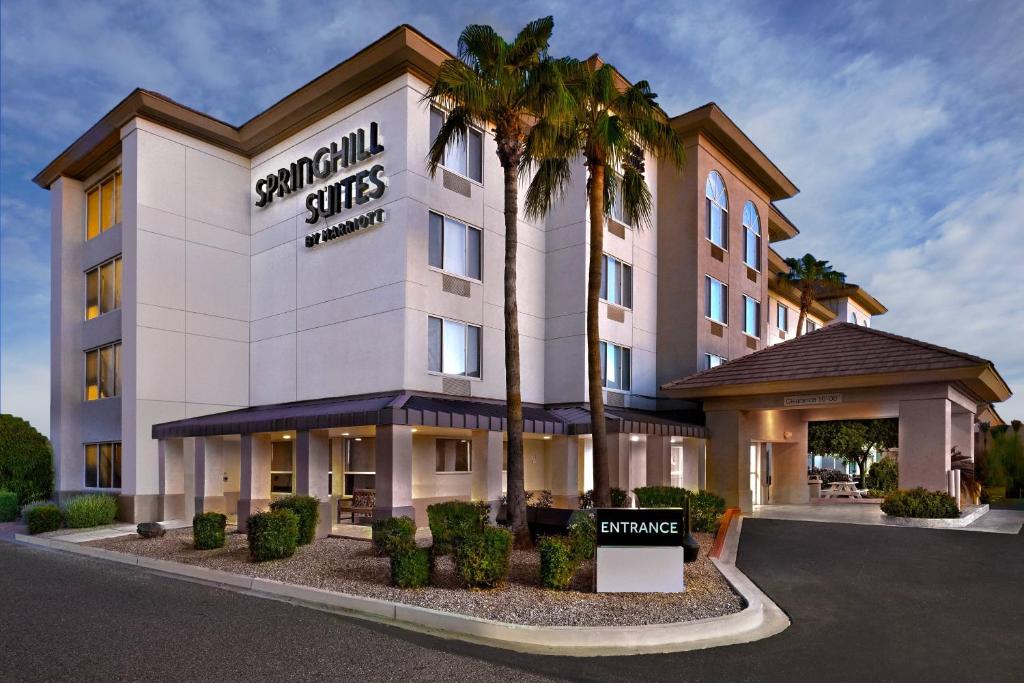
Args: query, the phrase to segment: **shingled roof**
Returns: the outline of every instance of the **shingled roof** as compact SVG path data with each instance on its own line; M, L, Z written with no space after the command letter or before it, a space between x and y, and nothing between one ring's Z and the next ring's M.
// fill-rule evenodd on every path
M970 354L882 331L849 323L835 323L820 329L725 363L717 367L665 384L661 387L675 396L691 398L732 393L750 394L759 389L769 392L775 387L802 381L827 380L834 386L841 384L840 378L849 378L851 386L861 386L942 381L960 382L983 401L999 401L1007 399L1011 392L990 361Z

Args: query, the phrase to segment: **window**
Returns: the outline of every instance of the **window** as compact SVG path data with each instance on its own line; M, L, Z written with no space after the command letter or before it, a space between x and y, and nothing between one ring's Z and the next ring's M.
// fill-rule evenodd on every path
M858 319L856 314L854 311L850 311L849 316L849 322L853 324L858 324Z
M727 359L721 356L713 354L707 353L705 355L705 369L710 369L718 366L726 362Z
M782 331L788 331L788 314L789 310L788 307L781 303L777 303L777 327Z
M712 320L726 325L728 321L728 288L725 284L710 276L706 276L705 309L705 315Z
M866 317L864 317L861 324L866 327L870 327L870 318Z
M121 487L121 451L122 447L120 442L112 442L108 443L94 443L85 445L85 488L117 489Z
M344 474L342 495L351 496L356 489L375 489L375 439L369 437L365 438L355 437L344 441Z
M631 366L631 352L629 348L602 341L600 347L602 365L601 370L602 384L605 388L628 392L630 388Z
M805 321L805 332L812 332L818 328L818 324L808 318Z
M743 332L751 336L756 337L760 337L760 303L756 300L745 295L743 296L744 304L744 315Z
M611 217L617 222L626 226L632 226L632 217L626 210L624 206L621 176L615 176L615 187L613 195L613 201L610 210Z
M471 441L463 439L436 439L436 452L435 473L465 473L471 471Z
M121 198L122 178L120 169L95 186L86 193L87 212L87 240L95 237L121 221Z
M120 308L121 302L122 263L119 256L112 260L86 272L86 311L85 316L87 320Z
M481 377L481 327L431 316L428 319L428 371L451 375L459 375L477 378Z
M272 443L270 475L272 494L293 494L293 441L277 441Z
M727 240L728 226L728 203L725 185L721 176L713 170L709 175L706 182L706 196L707 222L706 237L713 243L724 249L728 248Z
M743 220L743 224L745 237L744 250L744 263L755 270L760 270L761 235L761 231L758 213L753 203L749 201L744 205Z
M481 280L482 241L482 230L436 213L429 212L429 265L461 276Z
M89 401L119 396L121 392L121 342L94 349L86 352L86 379L85 400Z
M442 166L448 169L478 182L482 182L482 132L468 126L465 138L460 140L452 140L446 150ZM432 143L437 137L445 120L445 113L438 108L431 108L430 117L430 138Z
M602 278L600 294L600 298L611 303L631 309L632 301L632 267L610 256L604 254L602 266Z

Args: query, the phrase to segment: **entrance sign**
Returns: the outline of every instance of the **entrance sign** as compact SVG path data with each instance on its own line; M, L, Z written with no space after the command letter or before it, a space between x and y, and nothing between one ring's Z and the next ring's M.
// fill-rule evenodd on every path
M686 533L683 509L677 508L653 508L649 509L596 509L597 544L596 587L597 592L681 592L685 590L684 573L685 555L683 545Z
M800 396L790 396L784 397L784 406L789 407L811 406L820 405L838 404L843 402L842 398L842 394L835 393L829 394L810 395Z

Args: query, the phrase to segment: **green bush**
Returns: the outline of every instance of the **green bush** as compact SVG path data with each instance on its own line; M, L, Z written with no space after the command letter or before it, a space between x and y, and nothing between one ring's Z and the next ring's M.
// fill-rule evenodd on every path
M589 560L594 557L596 549L596 522L593 514L580 510L573 513L568 526L569 539L574 557L579 561Z
M478 534L485 528L488 518L484 508L474 503L461 501L447 501L428 506L427 511L429 525L433 539L433 552L435 557L452 554L459 540L465 536Z
M295 552L299 534L299 518L291 509L280 509L267 512L260 512L250 516L247 521L247 535L251 560L257 562L291 557Z
M27 508L23 513L23 518L27 525L29 533L33 535L56 530L62 527L63 519L63 514L60 508L56 505L52 503L43 503L41 504L35 504Z
M404 516L402 517L394 517L375 521L372 526L372 536L374 548L378 555L392 557L401 550L415 547L415 539L416 525L412 518Z
M507 530L494 527L486 527L481 531L461 537L455 547L455 561L457 573L467 588L493 588L504 582L509 572L513 535Z
M53 492L54 477L52 451L48 440L25 420L8 414L0 414L0 488L17 494L19 506L34 500L49 499Z
M691 525L694 531L709 533L715 533L721 517L725 511L725 499L705 490L701 490L690 494L690 509Z
M316 497L295 495L275 500L270 504L271 510L291 510L299 519L299 528L298 545L310 544L315 540L317 527L319 520L319 509L320 501Z
M206 512L194 516L193 525L194 549L199 550L206 550L224 547L225 539L226 515L215 512Z
M865 478L865 485L870 489L885 492L893 491L898 489L898 465L895 459L887 457L873 464L869 470Z
M645 508L683 508L689 491L680 487L666 486L645 486L636 488L632 491L636 495L638 507Z
M564 537L552 536L543 537L538 546L540 561L540 583L545 588L560 590L568 589L579 561L575 554L570 540Z
M102 494L88 494L74 497L65 503L64 508L65 521L69 528L85 528L113 524L117 514L117 502L114 496Z
M401 546L390 558L392 584L401 588L419 588L429 584L431 572L431 552L425 548L418 548L414 546Z
M908 490L898 490L889 493L881 505L882 511L888 515L900 517L919 518L954 518L959 517L960 513L954 498L945 492L925 490L922 486Z
M13 521L18 517L19 511L19 502L17 493L5 490L0 490L0 522L9 522Z
M627 507L628 501L628 495L626 491L620 488L612 487L610 490L610 494L611 506L614 508L623 508Z

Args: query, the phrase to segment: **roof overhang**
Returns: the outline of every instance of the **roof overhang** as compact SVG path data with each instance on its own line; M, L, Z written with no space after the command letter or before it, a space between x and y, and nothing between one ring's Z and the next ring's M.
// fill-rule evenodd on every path
M849 298L855 302L871 315L881 315L889 311L888 309L869 293L859 285L849 283L844 286L837 289L832 290L827 294L819 295L818 299L823 301L842 298Z
M768 218L768 225L769 243L787 240L797 236L800 231L795 225L774 203L769 203Z

